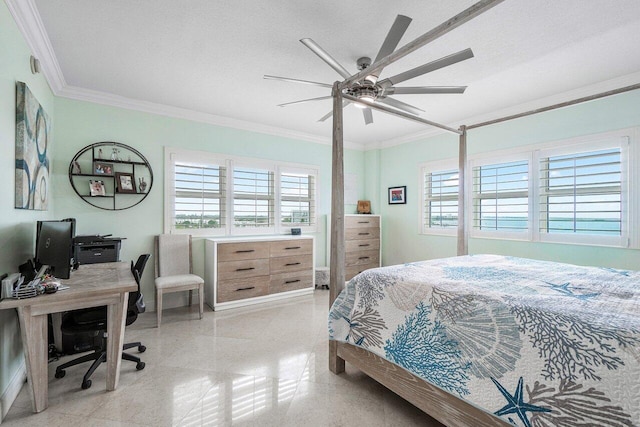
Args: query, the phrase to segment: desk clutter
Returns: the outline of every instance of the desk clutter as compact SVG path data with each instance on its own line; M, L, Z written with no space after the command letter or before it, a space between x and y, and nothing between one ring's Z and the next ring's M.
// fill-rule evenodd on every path
M19 299L30 298L47 293L47 294L54 293L60 290L68 289L68 286L61 286L60 282L50 275L43 275L28 281L25 281L25 277L19 273L13 273L13 274L2 280L2 299L7 298Z

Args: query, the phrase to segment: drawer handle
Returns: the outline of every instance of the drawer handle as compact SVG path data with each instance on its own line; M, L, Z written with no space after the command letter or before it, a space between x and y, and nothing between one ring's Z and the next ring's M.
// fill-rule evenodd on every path
M248 271L256 269L253 267L249 267L247 268L239 268L235 270L237 271Z
M236 253L248 253L255 252L255 250L251 249L249 250L237 250Z
M359 224L369 224L369 221L358 221Z
M298 246L293 246L295 247L286 247L285 250L290 250L299 249L302 247Z
M298 279L294 280L285 281L285 284L296 283L296 282L300 282L300 280Z
M358 235L368 235L371 233L365 232L360 232L362 233L358 233Z
M243 291L248 290L255 289L255 286L250 286L252 287L248 287L240 288L236 289L236 291Z
M364 257L359 257L360 261L361 260L369 259L369 256L362 256Z
M366 247L370 246L370 244L359 244L359 247Z
M286 263L285 266L290 266L299 265L302 263L298 262L294 262L292 263Z

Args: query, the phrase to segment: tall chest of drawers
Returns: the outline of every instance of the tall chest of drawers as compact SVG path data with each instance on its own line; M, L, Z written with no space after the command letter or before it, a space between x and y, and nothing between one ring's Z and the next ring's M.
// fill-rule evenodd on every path
M349 280L361 272L368 269L373 268L380 267L381 263L380 254L380 231L381 223L379 215L345 215L345 280Z
M205 293L207 303L213 310L219 310L284 298L314 292L314 241L312 236L267 236L269 237L207 239L205 245L205 271L207 291Z

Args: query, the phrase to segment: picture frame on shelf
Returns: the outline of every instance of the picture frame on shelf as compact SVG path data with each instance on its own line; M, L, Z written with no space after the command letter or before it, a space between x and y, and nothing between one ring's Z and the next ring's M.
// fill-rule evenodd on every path
M114 172L114 165L111 163L98 161L94 161L93 164L93 174L98 175L113 176Z
M115 172L116 184L116 192L121 193L136 193L136 187L134 175L133 173L119 172Z
M389 187L388 192L388 204L406 204L406 186L399 186L395 187Z
M89 182L90 192L90 196L95 197L106 196L106 192L105 188L104 181L100 180L90 180Z

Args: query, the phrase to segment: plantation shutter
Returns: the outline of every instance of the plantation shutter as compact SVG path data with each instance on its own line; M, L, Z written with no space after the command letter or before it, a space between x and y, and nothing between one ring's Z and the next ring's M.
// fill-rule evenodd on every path
M308 226L315 225L316 217L315 212L316 208L315 203L315 176L310 174L281 173L280 178L280 221L282 225L289 226Z
M225 228L225 196L226 168L216 165L204 165L182 162L175 162L174 167L174 205L172 221L173 229L192 229Z
M458 224L458 181L459 175L457 170L446 170L448 171L428 172L424 174L424 205L423 224L425 228L456 228Z
M275 214L274 203L274 172L264 169L235 167L233 171L233 223L235 227L273 227L275 222L274 218Z
M479 166L473 168L474 228L478 230L516 232L528 231L528 160Z
M618 236L622 235L622 169L620 148L610 149L542 158L540 162L540 220L539 229L541 233L567 233Z

